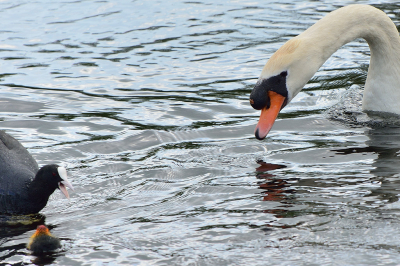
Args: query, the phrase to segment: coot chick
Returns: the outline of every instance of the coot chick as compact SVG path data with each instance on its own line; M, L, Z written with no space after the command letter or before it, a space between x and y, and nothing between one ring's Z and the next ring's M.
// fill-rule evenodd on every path
M61 248L60 240L52 235L51 234L48 228L44 225L39 225L37 228L36 232L32 235L28 244L27 245L27 249L31 250L33 254L37 255L41 255L47 253L52 252L59 248Z
M39 169L38 164L25 148L15 139L0 129L0 213L5 214L30 214L37 213L45 207L50 196L58 187L67 198L69 197L66 187L73 189L67 178L67 173L65 168L54 164L46 165Z

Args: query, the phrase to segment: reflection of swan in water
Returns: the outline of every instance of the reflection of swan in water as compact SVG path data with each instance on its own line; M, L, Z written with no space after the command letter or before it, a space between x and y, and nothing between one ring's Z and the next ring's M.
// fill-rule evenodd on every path
M272 126L280 110L293 99L326 60L343 45L357 38L363 38L367 41L371 51L371 58L363 98L363 110L400 114L400 42L399 33L395 25L385 13L371 6L365 5L351 5L332 12L298 36L290 40L272 55L264 67L259 79L250 96L250 103L256 110L262 110L260 118L255 131L256 138L261 139L265 138Z
M356 147L334 150L337 154L341 154L345 155L357 153L361 154L372 153L378 155L372 164L373 169L370 171L375 177L381 181L381 186L377 188L372 189L372 193L367 196L377 196L382 200L386 200L389 202L394 202L399 200L400 188L400 127L396 126L387 127L373 128L367 131L367 135L369 139L364 147Z
M372 198L368 200L375 201L374 198L383 204L400 201L400 125L390 125L392 126L377 127L366 130L365 134L369 139L362 145L339 149L332 149L329 154L333 155L332 152L338 157L347 156L338 161L345 161L355 159L349 156L356 156L357 160L372 159L373 161L367 164L371 170L364 180L368 182L378 183L367 189L371 192L364 195ZM259 161L260 166L256 169L257 173L258 185L262 191L263 200L268 201L275 201L286 204L295 204L296 200L292 196L296 191L298 187L309 186L315 186L314 182L314 178L295 180L294 187L291 179L285 178L285 171L280 173L279 169L287 166L284 165L267 163ZM272 213L277 217L284 217L288 215L288 209L282 208L274 208L263 211L265 212ZM359 174L365 175L365 171ZM346 186L347 183L340 184ZM297 153L296 157L301 156Z
M257 173L257 177L260 181L258 183L259 187L262 191L263 201L272 201L281 203L286 205L286 207L290 205L290 196L297 192L291 186L289 179L285 178L279 178L276 173L270 172L279 169L286 168L286 165L269 163L260 160L257 162L260 166L256 168ZM278 208L264 209L263 212L272 214L278 218L283 218L288 216L293 215L287 208L280 207ZM262 230L268 230L272 227L278 227L285 228L287 225L276 225L266 224L266 228Z
M271 171L278 169L285 168L287 166L278 164L266 163L263 161L259 161L257 162L260 166L256 168L257 174L257 179L262 180L258 182L259 188L263 190L262 195L263 193L263 201L281 201L286 199L288 193L294 193L294 190L289 188L290 184L284 179L278 178L273 174L266 172Z

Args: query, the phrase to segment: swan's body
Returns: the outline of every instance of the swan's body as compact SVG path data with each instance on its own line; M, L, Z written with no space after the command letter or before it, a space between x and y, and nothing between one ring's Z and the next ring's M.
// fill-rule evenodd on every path
M258 139L265 138L272 126L280 110L295 97L308 81L329 57L343 45L357 38L365 38L371 50L371 58L363 96L363 110L393 113L400 115L400 37L396 27L389 17L382 11L371 6L365 5L350 5L334 11L330 13L301 34L290 40L274 53L263 68L261 75L250 97L251 105L256 109L263 109L255 134Z

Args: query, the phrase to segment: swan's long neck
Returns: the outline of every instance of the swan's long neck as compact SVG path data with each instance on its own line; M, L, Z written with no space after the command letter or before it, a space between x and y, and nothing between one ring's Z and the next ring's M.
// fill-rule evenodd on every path
M332 12L312 26L307 30L289 42L295 43L296 48L292 55L295 59L292 68L294 68L294 79L303 79L301 88L293 88L291 97L294 97L305 84L328 58L343 45L357 38L364 38L367 42L371 51L371 57L365 89L363 97L363 110L390 112L400 114L400 41L399 34L394 24L388 16L382 11L371 6L365 5L351 5ZM295 81L288 80L288 86L298 87Z
M400 115L400 37L395 25L385 13L371 6L365 5L351 5L332 12L298 36L290 40L274 53L266 64L256 85L250 95L250 103L252 107L262 111L255 132L256 138L261 139L265 138L272 126L279 112L303 87L328 58L343 45L357 38L363 38L368 42L371 52L371 58L363 98L363 110L394 113Z

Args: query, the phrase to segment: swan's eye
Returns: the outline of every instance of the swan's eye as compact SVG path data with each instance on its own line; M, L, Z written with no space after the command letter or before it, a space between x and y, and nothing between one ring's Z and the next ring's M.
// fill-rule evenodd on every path
M280 73L281 78L282 77L286 77L288 75L287 71L284 71Z

